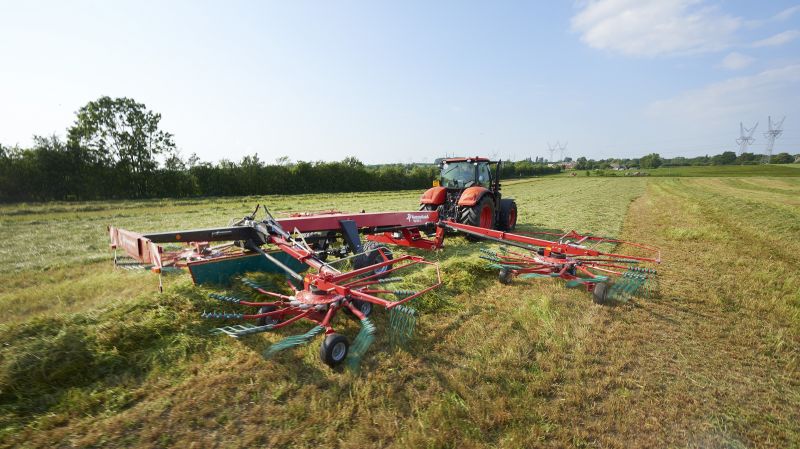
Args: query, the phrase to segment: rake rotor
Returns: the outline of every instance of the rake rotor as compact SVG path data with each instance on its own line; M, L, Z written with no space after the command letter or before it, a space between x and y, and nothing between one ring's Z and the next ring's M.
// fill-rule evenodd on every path
M389 309L389 339L392 344L403 345L412 337L416 322L416 311L406 303L440 285L441 281L438 265L415 256L402 256L345 273L340 273L327 264L319 273L305 275L303 288L299 289L288 283L293 292L289 295L271 291L264 285L246 278L240 281L266 300L252 301L229 295L210 293L210 297L224 303L257 309L257 313L225 312L203 312L202 317L209 319L228 319L251 320L270 323L260 325L242 324L217 328L214 332L238 338L263 332L274 331L301 320L313 322L315 326L304 333L287 337L269 347L263 354L266 359L284 350L307 344L322 333L326 335L320 353L322 360L333 367L345 362L352 369L357 369L366 352L375 339L376 327L368 317L374 305ZM436 266L437 282L419 291L390 288L393 283L401 282L403 278L385 276L419 264ZM360 320L361 328L351 345L343 336L337 334L331 323L339 310L345 310Z
M447 222L444 226L469 234L504 244L499 250L482 249L481 257L489 262L491 267L498 270L500 282L511 283L514 277L525 279L558 278L567 281L566 286L572 288L583 288L593 293L594 302L601 303L612 301L626 302L634 297L652 297L657 289L657 271L648 265L660 263L660 253L657 247L610 238L579 234L573 231L563 234L550 233L514 234L475 227L458 223ZM540 236L556 237L552 240L544 239ZM622 249L631 253L621 253Z

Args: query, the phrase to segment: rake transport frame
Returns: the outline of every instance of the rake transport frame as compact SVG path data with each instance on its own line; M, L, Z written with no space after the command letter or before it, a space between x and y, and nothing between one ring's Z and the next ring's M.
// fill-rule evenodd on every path
M369 318L373 306L384 307L389 313L389 337L392 344L404 344L412 335L416 321L416 311L404 304L442 285L442 279L438 264L413 255L394 256L386 244L430 250L441 248L447 231L462 233L476 239L494 241L517 249L482 250L503 283L510 283L513 278L560 278L566 280L568 287L584 286L592 294L595 302L600 303L653 293L656 271L641 264L660 264L660 252L654 247L615 239L578 234L574 230L567 233L516 234L439 219L437 211L390 212L345 214L337 212L302 214L276 219L264 208L266 219L256 220L257 206L254 212L228 227L143 234L110 227L111 248L115 250L115 263L122 266L127 264L117 259L116 250L121 249L137 264L148 266L160 276L163 271L178 268L188 268L195 284L224 284L237 274L253 271L262 271L285 274L293 294L287 295L268 290L266 286L245 278L240 281L262 298L256 301L214 293L209 296L223 302L257 309L257 313L202 312L203 318L255 320L255 325L243 324L220 327L214 331L235 338L279 329L304 319L316 325L306 333L287 337L269 348L264 355L268 357L281 350L307 343L322 332L326 335L319 351L321 360L333 368L346 361L355 369L374 338L375 328ZM403 280L393 275L412 266L435 266L435 282L417 291L390 288L391 284ZM346 337L337 333L331 323L340 309L361 321L361 330L351 344ZM632 248L645 255L630 255L600 250L602 244ZM166 251L158 243L183 242L189 246L179 250ZM336 267L339 261L352 260L352 270L344 271ZM341 238L343 244L332 248L330 243ZM330 254L338 258L337 262L325 262ZM366 235L367 243L361 244L360 234ZM276 248L270 252L261 248L267 245ZM209 242L234 242L212 246ZM312 271L304 275L299 274L310 267Z

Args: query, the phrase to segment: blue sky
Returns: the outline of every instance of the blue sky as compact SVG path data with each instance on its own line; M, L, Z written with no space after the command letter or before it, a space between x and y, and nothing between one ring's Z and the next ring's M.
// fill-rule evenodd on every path
M266 162L285 155L294 160L336 160L353 155L366 162L427 161L445 154L485 154L508 158L547 156L548 143L569 141L566 154L573 157L639 156L654 151L666 156L710 154L734 148L740 121L759 124L753 151L763 150L767 115L788 116L775 150L800 154L800 3L779 1L625 0L526 2L350 2L166 2L0 1L0 143L30 145L32 135L64 134L79 106L102 95L132 97L163 115L162 127L173 133L184 157L196 152L203 160L236 159L255 152Z

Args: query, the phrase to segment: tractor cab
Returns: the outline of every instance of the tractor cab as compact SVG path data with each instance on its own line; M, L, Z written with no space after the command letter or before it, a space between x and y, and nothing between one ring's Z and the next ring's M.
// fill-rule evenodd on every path
M439 185L449 189L462 189L474 186L490 187L492 182L492 174L489 166L490 162L486 160L476 161L459 160L451 161L443 160L440 165L441 168L439 181Z
M513 230L516 223L516 205L513 200L502 198L499 178L501 162L482 157L438 158L436 162L440 170L438 178L433 181L433 187L427 190L420 199L420 210L438 211L439 218L491 229Z

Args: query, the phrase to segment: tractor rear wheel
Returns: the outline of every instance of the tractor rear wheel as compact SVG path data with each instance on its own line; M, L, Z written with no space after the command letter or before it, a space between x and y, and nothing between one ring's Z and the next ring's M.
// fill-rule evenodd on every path
M494 229L495 225L495 207L494 202L489 195L485 195L481 200L471 207L464 207L460 213L459 222L465 224L481 228ZM468 240L479 241L480 237L467 235Z
M504 231L514 231L516 226L517 218L517 206L514 200L506 199L502 199L500 206L500 214L498 226L498 229Z
M332 368L334 368L342 363L345 359L349 350L349 341L344 335L333 333L326 336L321 345L320 350L320 357L323 363Z

